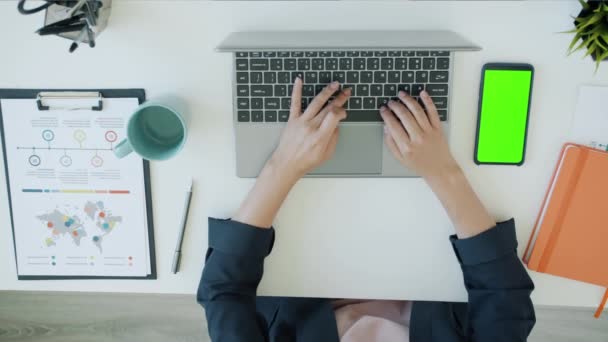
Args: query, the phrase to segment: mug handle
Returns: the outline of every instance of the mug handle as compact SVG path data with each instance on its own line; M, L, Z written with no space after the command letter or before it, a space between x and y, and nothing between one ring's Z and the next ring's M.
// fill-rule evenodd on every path
M130 154L133 150L131 145L128 139L123 139L119 144L114 147L114 151L115 156L119 158L123 158Z

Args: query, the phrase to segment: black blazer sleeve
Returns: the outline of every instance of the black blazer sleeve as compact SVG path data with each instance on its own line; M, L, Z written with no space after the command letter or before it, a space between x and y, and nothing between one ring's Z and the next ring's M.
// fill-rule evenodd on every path
M467 341L476 341L509 342L526 341L535 323L535 317L534 310L530 295L534 288L533 283L517 255L517 244L514 221L511 220L497 224L494 228L473 237L460 240L454 235L450 238L463 271L464 279L469 298L468 317L466 328Z
M225 342L250 341L255 342L268 340L267 333L264 328L265 324L262 317L256 313L256 291L263 274L263 265L264 259L271 251L274 240L274 228L263 229L230 220L221 220L209 218L209 246L203 271L197 294L197 300L205 309L210 337L215 342Z

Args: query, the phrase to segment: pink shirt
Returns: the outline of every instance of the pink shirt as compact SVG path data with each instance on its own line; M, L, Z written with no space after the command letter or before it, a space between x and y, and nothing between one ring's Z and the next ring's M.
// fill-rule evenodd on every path
M367 342L396 341L409 342L409 324L410 320L412 303L408 301L376 300L336 300L332 302L335 313L339 337L341 342Z

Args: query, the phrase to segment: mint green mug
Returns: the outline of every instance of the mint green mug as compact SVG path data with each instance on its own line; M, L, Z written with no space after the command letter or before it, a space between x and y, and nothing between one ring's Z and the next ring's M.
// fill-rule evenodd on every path
M183 116L178 112L172 108L160 103L152 102L146 102L136 109L128 121L127 126L127 137L114 147L114 153L118 158L122 158L133 152L148 160L165 160L170 158L177 154L182 148L186 140L186 125Z

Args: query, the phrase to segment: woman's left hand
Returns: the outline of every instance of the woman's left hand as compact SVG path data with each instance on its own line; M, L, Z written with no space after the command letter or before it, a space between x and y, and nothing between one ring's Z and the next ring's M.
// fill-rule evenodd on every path
M346 117L346 112L343 108L351 93L350 89L343 90L331 103L327 104L328 100L339 90L339 83L335 82L329 85L311 102L303 113L301 109L302 87L302 80L298 78L294 84L290 116L282 135L279 145L261 172L253 188L233 218L234 220L261 228L269 228L282 204L293 185L303 176L332 157L336 147L338 136L338 123Z
M323 89L308 106L303 113L301 109L302 80L297 78L295 82L292 95L290 116L279 143L269 162L297 180L332 157L334 153L338 139L339 130L338 125L340 121L346 118L346 112L343 107L351 95L351 89L346 89L336 96L332 102L326 105L331 96L339 90L340 86L339 82L334 82Z

